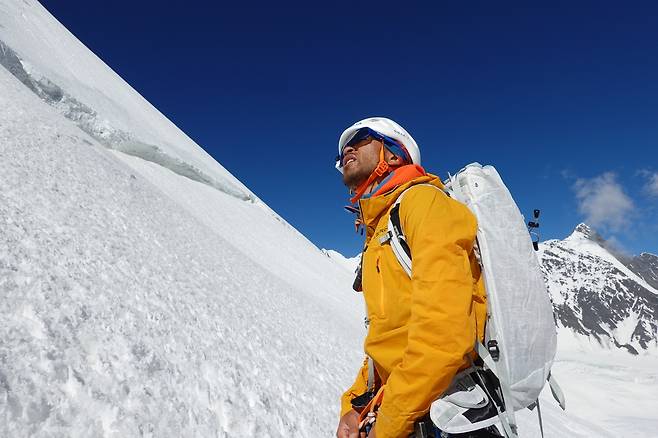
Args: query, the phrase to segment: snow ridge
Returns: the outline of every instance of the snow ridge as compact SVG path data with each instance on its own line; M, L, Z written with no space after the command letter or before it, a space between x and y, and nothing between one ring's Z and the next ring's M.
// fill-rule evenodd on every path
M219 182L210 177L194 166L167 154L159 147L139 141L130 133L116 128L108 121L104 119L92 108L78 100L49 79L38 74L35 68L30 66L27 62L21 60L14 50L0 40L0 63L29 89L47 103L55 108L65 117L73 122L81 129L107 148L119 151L160 165L180 175L202 183L242 200L256 202L255 196L241 189L229 181Z

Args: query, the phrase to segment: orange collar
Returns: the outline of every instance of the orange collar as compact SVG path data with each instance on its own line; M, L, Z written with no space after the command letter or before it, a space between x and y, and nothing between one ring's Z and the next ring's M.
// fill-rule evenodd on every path
M373 192L378 194L362 198L359 202L359 207L360 217L365 228L368 233L372 232L382 214L383 214L392 206L399 195L411 186L424 183L433 185L439 188L443 188L441 181L437 176L428 173L415 177L405 182L401 182L407 178L400 177L400 183L396 185L394 181L389 187L388 181L383 181L381 185L382 189L378 188ZM395 177L397 179L396 175L391 175L391 179ZM403 169L401 173L407 173ZM416 167L411 164L410 167ZM409 172L412 174L416 172Z
M349 200L353 204L364 196L367 198L384 193L399 185L411 180L417 177L426 175L425 171L421 166L414 164L403 165L392 170L384 158L384 146L382 145L379 154L379 162L377 166L373 171L368 179L361 184L356 190L355 195ZM387 175L373 190L373 192L365 196L367 190L378 178Z
M389 191L400 185L420 176L426 175L425 171L421 166L414 164L408 164L395 169L387 178L386 177L374 192L369 195L371 197L380 195Z

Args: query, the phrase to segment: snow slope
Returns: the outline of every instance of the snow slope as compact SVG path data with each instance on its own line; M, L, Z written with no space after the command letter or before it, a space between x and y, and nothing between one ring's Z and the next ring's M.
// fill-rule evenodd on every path
M339 284L348 284L351 278L263 209L144 161L108 151L32 94L4 69L0 69L0 214L3 229L0 241L0 287L2 308L0 334L0 436L278 436L291 435L310 436L334 428L338 397L353 375L353 364L360 360L361 308L345 304L354 301L353 293ZM302 274L305 280L272 272L280 268L274 263L262 265L250 257L253 236L246 228L214 229L153 184L158 178L214 205L227 218L237 202L249 206L233 222L255 226L254 233L270 234L257 248L271 261L300 256L291 251L300 249L309 262ZM158 175L146 177L133 169L140 166ZM299 415L308 406L320 406L310 415ZM238 247L231 243L243 235L246 240Z
M633 356L622 350L609 350L602 348L595 350L590 346L583 348L582 342L573 342L568 333L561 329L558 336L558 353L553 368L553 373L558 379L566 395L568 413L591 422L616 437L658 437L658 364L658 359L654 356ZM543 407L549 404L550 395L545 390Z

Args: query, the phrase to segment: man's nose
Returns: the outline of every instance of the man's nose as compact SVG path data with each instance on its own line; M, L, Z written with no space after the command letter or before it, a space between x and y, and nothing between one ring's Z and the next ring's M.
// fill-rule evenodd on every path
M356 151L356 148L352 147L354 146L348 145L350 146L345 146L342 151L342 156L345 156L347 153Z

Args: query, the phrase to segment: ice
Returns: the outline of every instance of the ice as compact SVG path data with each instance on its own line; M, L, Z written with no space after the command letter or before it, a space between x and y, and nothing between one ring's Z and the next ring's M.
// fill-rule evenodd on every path
M30 88L106 146L132 152L141 156L154 158L162 165L168 165L189 175L193 174L219 188L248 199L257 200L256 196L212 158L198 145L179 129L82 44L43 7L35 0L0 0L0 56L9 49L20 59L20 64L13 63L14 67L22 69L20 76L29 75Z

